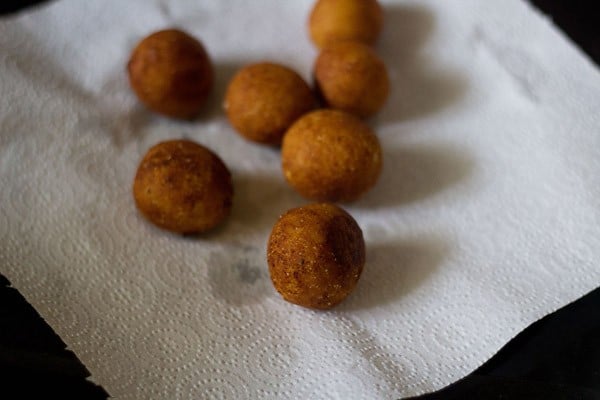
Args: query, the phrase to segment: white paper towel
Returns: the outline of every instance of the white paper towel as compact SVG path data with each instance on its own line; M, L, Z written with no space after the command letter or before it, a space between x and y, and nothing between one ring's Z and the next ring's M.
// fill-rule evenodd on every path
M388 105L372 123L385 147L384 172L375 190L347 208L362 226L367 243L367 263L357 290L344 304L329 312L313 312L284 302L273 289L267 273L265 244L272 225L283 210L306 203L283 183L277 151L243 141L229 126L220 107L225 85L236 69L249 62L268 60L288 64L308 79L316 53L309 41L305 24L312 1L158 1L90 1L62 0L28 13L0 20L0 268L90 369L94 380L118 398L341 398L396 398L441 388L475 369L528 324L600 285L600 76L597 69L543 18L521 0L384 1L386 25L378 49L390 71L393 88ZM200 238L184 238L156 229L138 216L130 189L137 165L145 150L161 140L188 137L215 150L232 170L236 192L233 213L226 225ZM132 46L152 31L177 25L203 40L216 66L218 83L206 112L194 123L175 122L153 115L141 107L129 89L124 69Z

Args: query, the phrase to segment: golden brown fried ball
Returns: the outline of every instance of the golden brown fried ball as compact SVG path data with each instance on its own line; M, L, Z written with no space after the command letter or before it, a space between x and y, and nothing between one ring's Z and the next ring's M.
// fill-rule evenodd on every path
M233 191L230 173L219 157L207 148L188 140L173 140L160 143L152 147L143 158L138 168L133 187L133 192L137 208L149 221L166 230L184 234L200 233L213 228L229 215L232 204Z
M133 51L129 62L127 66L130 84L139 99L150 109L158 113L171 117L183 119L191 119L199 113L213 85L213 69L210 59L203 46L198 40L179 30L171 29L154 33L142 40Z
M318 0L314 6L309 18L309 32L312 40L320 49L337 41L358 41L370 45L374 44L380 33L383 23L383 16L381 8L376 0Z
M298 118L315 107L316 100L310 88L298 74L285 66L264 62L245 67L237 72L229 84L226 93L224 107L230 122L241 135L253 141L277 146L281 144L282 137L288 127Z
M310 308L327 309L339 304L354 290L365 264L365 245L361 229L351 215L333 204L322 203L304 206L290 210L280 217L273 228L267 245L267 257L271 279L277 291L289 302Z
M321 52L316 61L314 71L317 88L325 103L330 107L343 110L364 118L371 116L381 109L389 95L389 81L386 68L383 62L371 48L358 42L340 42L327 47Z
M371 130L358 118L342 111L325 109L311 112L292 125L284 137L282 148L282 167L285 178L290 185L305 197L319 201L346 202L355 200L375 184L380 174L382 166L382 155L379 140Z

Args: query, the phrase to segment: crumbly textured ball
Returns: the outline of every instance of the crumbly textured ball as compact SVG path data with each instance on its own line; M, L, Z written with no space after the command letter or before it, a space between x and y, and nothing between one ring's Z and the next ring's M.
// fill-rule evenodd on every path
M379 140L369 127L356 117L342 111L325 109L311 112L292 125L284 137L282 148L282 167L285 178L290 185L306 198L322 201L337 202L346 202L355 200L375 184L380 174L382 166L382 155Z
M322 203L304 206L290 210L281 216L272 229L267 248L267 257L271 279L276 289L286 301L305 307L319 309L328 309L340 303L354 290L365 264L365 245L361 229L351 215L333 204Z
M389 94L389 81L386 68L383 62L371 48L363 44L355 42L343 42L326 47L317 58L314 69L314 73L317 89L325 103L332 108L343 110L363 118L371 116L382 108Z
M309 86L296 72L282 65L264 62L247 66L237 72L229 84L226 93L224 107L230 122L241 135L253 141L277 146L281 144L282 137L288 127L298 118L315 107L316 100Z
M324 47L338 41L358 41L370 45L374 44L380 33L383 23L383 14L380 6L376 0L318 0L314 6L309 18L309 30L312 41L320 48Z
M127 66L130 84L140 101L153 111L170 117L182 119L190 119L196 116L205 102L213 85L214 76L212 64L203 46L198 40L179 30L171 29L154 33L142 40L133 51L129 62Z
M133 187L133 192L136 205L139 210L149 221L166 230L185 234L200 233L215 227L229 215L232 204L233 191L230 173L220 158L208 149L194 142L185 140L174 140L160 143L152 147L143 158L138 168Z

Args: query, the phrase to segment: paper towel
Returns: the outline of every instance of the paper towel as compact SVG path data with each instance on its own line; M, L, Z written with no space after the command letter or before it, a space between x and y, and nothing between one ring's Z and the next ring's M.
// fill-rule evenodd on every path
M271 226L283 211L305 203L283 181L278 151L247 142L232 131L221 109L224 87L234 72L246 63L268 60L291 66L309 81L316 51L309 41L305 23L312 1L82 1L64 0L0 21L0 271L10 279L89 368L94 379L116 398L341 398L396 398L438 389L468 374L531 322L600 285L600 118L600 75L590 61L522 0L384 1L385 28L377 48L389 68L393 92L384 110L371 122L384 147L384 170L378 185L360 201L345 207L361 225L367 242L367 263L356 293L330 312L310 311L284 302L272 287L267 272L265 246ZM149 147L162 140L184 137L200 142L217 152L232 170L236 194L232 216L223 227L197 238L185 238L155 229L137 214L130 189L138 162ZM152 115L138 103L128 86L125 67L131 49L144 35L175 25L203 40L216 66L217 84L206 111L194 123L177 122Z

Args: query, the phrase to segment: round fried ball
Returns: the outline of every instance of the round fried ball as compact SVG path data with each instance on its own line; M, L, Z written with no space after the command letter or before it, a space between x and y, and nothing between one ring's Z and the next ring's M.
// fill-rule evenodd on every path
M178 233L189 234L204 232L216 226L229 215L232 204L233 191L230 173L225 165L217 155L203 146L188 140L173 140L160 143L150 148L139 165L133 187L133 192L137 208L148 220L161 228Z
M356 117L342 111L325 109L311 112L294 123L284 137L282 148L282 167L285 178L290 185L304 197L320 201L339 202L346 202L355 200L375 184L380 174L382 166L382 155L379 140L369 127Z
M319 309L328 309L340 303L353 291L360 277L365 261L365 245L361 229L351 215L335 205L327 203L320 203L292 209L281 216L272 229L267 248L267 257L271 279L276 289L286 301L305 307Z
M170 29L154 33L142 40L134 49L127 66L130 84L140 101L153 111L170 117L182 119L190 119L196 116L205 102L213 85L214 75L212 65L208 55L203 46L198 40L179 30Z
M299 117L314 108L316 101L310 88L296 72L282 65L264 62L247 66L237 72L229 84L226 93L224 107L230 122L237 131L246 138L256 142L272 145L280 146L283 135L288 127Z
M317 89L325 103L330 107L343 110L364 118L371 116L381 109L389 95L389 78L384 63L371 48L363 44L355 42L340 42L327 47L321 52L316 61L314 69L314 73Z
M335 42L348 40L361 42L370 45L374 44L380 33L383 23L383 16L381 8L376 0L318 0L314 6L309 18L309 29L311 38L318 48L322 48Z

